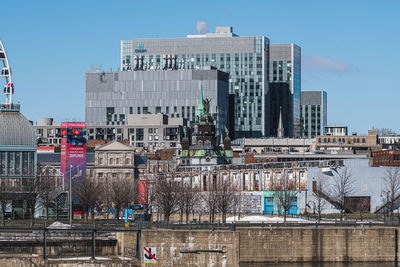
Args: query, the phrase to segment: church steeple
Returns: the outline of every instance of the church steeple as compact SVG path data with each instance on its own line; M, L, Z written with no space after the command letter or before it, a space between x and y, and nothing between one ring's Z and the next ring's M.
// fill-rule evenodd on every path
M279 122L277 132L277 137L279 138L283 138L284 136L284 130L282 120L282 106L280 106Z
M195 112L196 122L200 122L199 121L201 117L204 113L204 101L202 85L200 85L200 95L198 103L198 107L197 105Z

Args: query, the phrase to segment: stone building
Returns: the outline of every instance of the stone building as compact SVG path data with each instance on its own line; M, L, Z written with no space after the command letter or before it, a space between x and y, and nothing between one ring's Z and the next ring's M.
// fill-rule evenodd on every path
M135 167L134 163L135 157L135 149L131 147L116 141L112 141L96 148L95 149L95 154L94 175L97 179L112 178L120 178L124 177L133 179L135 175Z

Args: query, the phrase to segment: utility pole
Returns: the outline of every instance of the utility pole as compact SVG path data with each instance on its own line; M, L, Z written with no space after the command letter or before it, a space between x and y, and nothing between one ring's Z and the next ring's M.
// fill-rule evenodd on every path
M69 188L69 201L70 217L70 225L72 229L72 219L73 215L72 204L72 164L70 164L70 171Z

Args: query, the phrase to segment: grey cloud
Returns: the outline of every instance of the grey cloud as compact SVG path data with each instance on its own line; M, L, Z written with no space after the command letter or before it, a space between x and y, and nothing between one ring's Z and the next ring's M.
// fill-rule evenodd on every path
M329 58L316 55L308 55L304 57L303 58L303 68L311 72L326 72L330 73L341 74L352 73L353 71L353 67L348 63L344 61L337 59Z
M197 32L200 34L204 34L208 32L207 26L208 26L207 22L205 21L197 21L196 26Z

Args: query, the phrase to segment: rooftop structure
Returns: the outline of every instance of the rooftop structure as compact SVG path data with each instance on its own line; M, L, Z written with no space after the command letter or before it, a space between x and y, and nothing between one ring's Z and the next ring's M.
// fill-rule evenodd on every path
M231 149L230 139L227 131L225 134L225 138L223 142L223 148L219 147L214 123L213 122L214 118L210 115L210 99L204 99L202 88L200 92L199 102L196 111L196 122L193 128L191 143L190 141L185 127L184 136L181 143L182 149L179 157L180 161L180 165L198 165L202 166L209 165L214 165L232 163L233 153Z
M348 134L348 128L347 126L339 125L327 125L329 126L325 126L325 135L330 136L347 136Z

